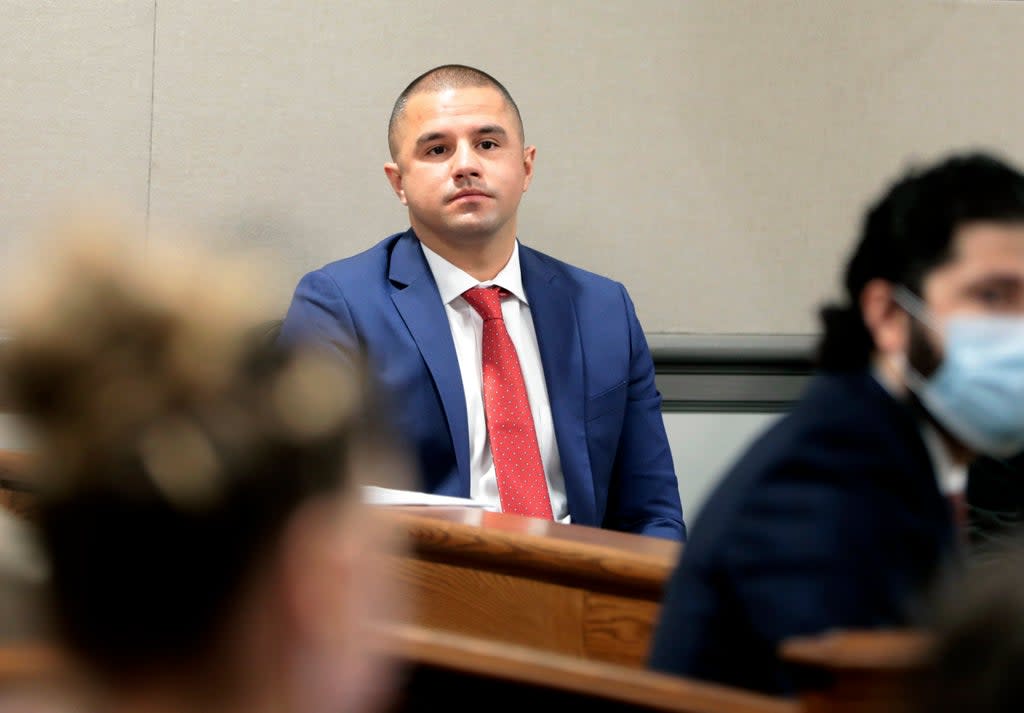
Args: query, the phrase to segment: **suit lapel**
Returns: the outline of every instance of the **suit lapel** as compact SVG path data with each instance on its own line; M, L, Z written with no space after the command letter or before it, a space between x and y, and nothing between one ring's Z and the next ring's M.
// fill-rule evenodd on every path
M584 364L574 300L557 275L538 253L520 245L520 259L523 283L526 292L535 329L547 388L572 522L596 525L596 506L587 445L584 415Z
M451 436L459 474L459 495L468 497L470 493L469 450L466 405L459 366L444 305L417 238L411 230L400 238L393 251L389 271L389 279L398 290L392 293L392 300L416 343L440 396Z

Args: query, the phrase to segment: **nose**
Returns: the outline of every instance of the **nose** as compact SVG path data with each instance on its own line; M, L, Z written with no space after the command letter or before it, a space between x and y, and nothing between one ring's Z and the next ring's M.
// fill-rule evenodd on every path
M453 178L457 180L463 180L469 178L479 178L481 175L481 167L478 156L472 144L468 141L458 142L456 147L452 162L452 168Z

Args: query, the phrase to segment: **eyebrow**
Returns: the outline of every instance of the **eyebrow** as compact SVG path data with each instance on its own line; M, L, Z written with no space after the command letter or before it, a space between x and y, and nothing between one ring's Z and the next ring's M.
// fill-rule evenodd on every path
M502 137L506 137L507 133L505 129L498 125L485 125L479 128L474 132L478 135L497 135Z
M490 135L500 136L501 138L507 137L507 131L499 125L492 124L478 127L472 133L477 136ZM448 134L444 132L429 132L418 137L415 144L418 146L445 138Z
M1020 276L1012 274L1005 274L996 272L977 276L969 280L966 287L969 289L984 287L1013 288L1020 287L1024 282Z
M444 138L446 134L439 132L429 132L431 133L424 134L417 138L416 145L418 146Z

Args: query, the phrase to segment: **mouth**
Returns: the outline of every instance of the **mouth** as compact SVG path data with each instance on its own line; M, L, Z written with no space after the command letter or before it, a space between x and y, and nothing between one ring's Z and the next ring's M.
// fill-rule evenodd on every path
M467 199L490 198L490 195L480 190L474 189L466 189L456 193L450 198L448 202L455 202L463 199Z

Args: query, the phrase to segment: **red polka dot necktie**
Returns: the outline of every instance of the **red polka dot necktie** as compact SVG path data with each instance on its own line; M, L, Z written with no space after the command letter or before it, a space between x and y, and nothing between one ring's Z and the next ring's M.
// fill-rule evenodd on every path
M468 290L462 295L483 319L482 355L483 389L485 416L501 506L504 512L548 519L552 519L552 511L534 424L518 356L504 323L501 307L501 297L510 294L498 287L485 288L477 287Z

